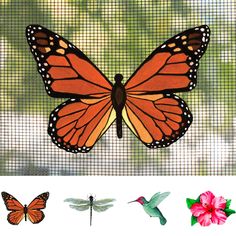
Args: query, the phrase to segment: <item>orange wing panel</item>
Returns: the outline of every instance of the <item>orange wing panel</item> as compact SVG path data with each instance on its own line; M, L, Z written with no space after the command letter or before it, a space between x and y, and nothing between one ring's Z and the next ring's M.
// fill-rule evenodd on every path
M140 84L144 82L147 79L154 75L159 70L164 66L167 60L171 55L171 54L167 52L163 52L155 55L152 58L152 60L149 60L142 65L138 71L137 69L137 71L126 84L126 89L128 90L133 87L135 87Z
M17 225L21 222L25 215L23 210L19 211L14 211L8 214L8 218L7 219L9 223L13 225Z
M188 108L186 103L177 96L169 94L164 94L155 100L151 96L149 102L146 95L138 95L134 98L129 96L127 98L127 102L124 110L122 114L124 120L133 133L149 148L159 148L168 146L182 137L189 127L192 121L192 116Z
M71 152L89 152L94 145L108 128L112 124L116 117L112 104L110 96L105 97L107 98L101 99L93 99L91 102L89 99L85 100L73 99L69 100L64 104L61 105L52 112L49 123L48 132L51 137L53 142L59 147Z
M152 53L139 67L125 84L126 91L130 94L138 93L143 94L149 94L168 93L190 91L196 86L197 80L197 71L200 59L208 47L210 31L207 25L203 25L203 26L192 28L177 35L168 40L163 44L152 52Z
M26 28L26 36L32 53L37 63L38 71L43 79L47 93L51 96L55 97L84 98L104 97L111 93L112 88L112 84L106 77L89 59L85 54L64 38L45 28L39 25L31 25Z
M29 209L27 214L30 221L34 224L40 223L44 218L45 217L44 213L40 210L31 210Z
M36 197L28 206L28 210L35 210L44 209L46 207L46 203L49 197L49 193L48 192L44 192L46 193L43 193Z

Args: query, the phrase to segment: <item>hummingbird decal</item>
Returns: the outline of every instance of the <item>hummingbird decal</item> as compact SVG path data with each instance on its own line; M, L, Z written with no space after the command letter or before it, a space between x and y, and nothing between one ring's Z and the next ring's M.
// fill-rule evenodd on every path
M158 192L159 193L155 193L150 200L151 201L148 201L142 196L133 201L127 203L138 202L142 205L145 212L151 217L159 217L161 226L162 225L165 225L167 221L166 219L161 212L157 206L168 196L169 196L170 192L166 192L162 193Z

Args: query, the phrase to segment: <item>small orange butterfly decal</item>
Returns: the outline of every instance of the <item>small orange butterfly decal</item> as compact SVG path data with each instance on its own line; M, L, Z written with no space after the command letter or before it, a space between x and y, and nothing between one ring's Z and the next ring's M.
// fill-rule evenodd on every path
M58 147L74 153L81 152L89 152L116 119L117 134L118 138L122 138L122 119L136 137L149 148L160 148L169 146L183 136L192 122L192 115L186 103L174 93L190 91L195 88L197 81L197 71L200 59L205 52L209 42L210 30L208 26L204 25L187 30L171 38L152 52L130 77L125 84L121 83L123 76L116 73L114 85L106 77L88 58L85 54L64 38L53 32L39 25L31 25L26 28L26 36L31 50L37 63L38 70L43 79L47 93L52 97L67 98L70 99L60 105L51 113L48 128L48 132L54 142Z
M28 206L26 205L23 206L16 198L9 194L5 192L2 192L2 197L8 211L11 211L8 215L7 219L10 224L17 225L21 222L24 217L26 222L27 218L34 224L40 223L44 218L45 216L43 212L40 210L46 208L46 203L49 197L49 192L46 192L41 194L34 199Z

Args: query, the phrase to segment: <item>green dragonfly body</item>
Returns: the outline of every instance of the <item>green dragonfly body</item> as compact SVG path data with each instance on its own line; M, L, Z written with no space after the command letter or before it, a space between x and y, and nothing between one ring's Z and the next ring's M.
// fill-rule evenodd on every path
M166 219L161 212L157 206L170 194L169 192L165 192L161 194L159 191L158 193L154 194L150 200L151 201L148 201L142 196L135 200L128 203L137 202L139 202L143 207L144 211L151 217L157 217L160 219L160 223L161 225L165 225L167 221Z
M93 210L97 212L101 212L105 211L114 205L110 203L116 200L114 199L107 199L95 200L93 196L91 194L88 199L89 200L80 199L70 198L63 200L66 202L73 203L69 205L71 208L79 211L84 211L89 209L90 211L90 227L92 224L92 216Z

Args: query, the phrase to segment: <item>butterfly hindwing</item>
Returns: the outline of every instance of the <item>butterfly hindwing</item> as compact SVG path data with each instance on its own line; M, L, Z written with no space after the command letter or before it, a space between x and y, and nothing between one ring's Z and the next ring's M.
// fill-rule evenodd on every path
M208 26L204 25L199 27L193 28L183 32L175 36L168 40L154 51L142 64L134 73L126 83L125 86L127 93L136 94L150 94L190 91L196 86L197 71L199 64L199 60L206 51L209 41L210 31Z
M180 138L186 132L192 121L192 116L185 102L176 95L168 94L159 94L157 95L136 95L130 96L126 103L125 107L122 114L124 120L127 125L131 130L147 147L151 148L155 148L166 147L168 146Z
M53 142L59 147L67 151L76 153L77 152L88 152L105 132L115 120L115 114L110 97L109 96L101 99L73 99L69 100L56 108L51 114L48 128L48 132L51 137Z
M95 97L101 97L105 96L111 92L112 86L111 82L109 82L103 74L88 58L85 54L65 39L40 25L29 25L26 29L26 36L32 53L37 63L39 73L40 73L43 79L47 93L51 96L56 97L77 97L75 98L84 97L88 98Z
M8 222L13 225L17 225L21 222L25 215L24 214L23 210L19 211L14 211L9 213L7 217Z

